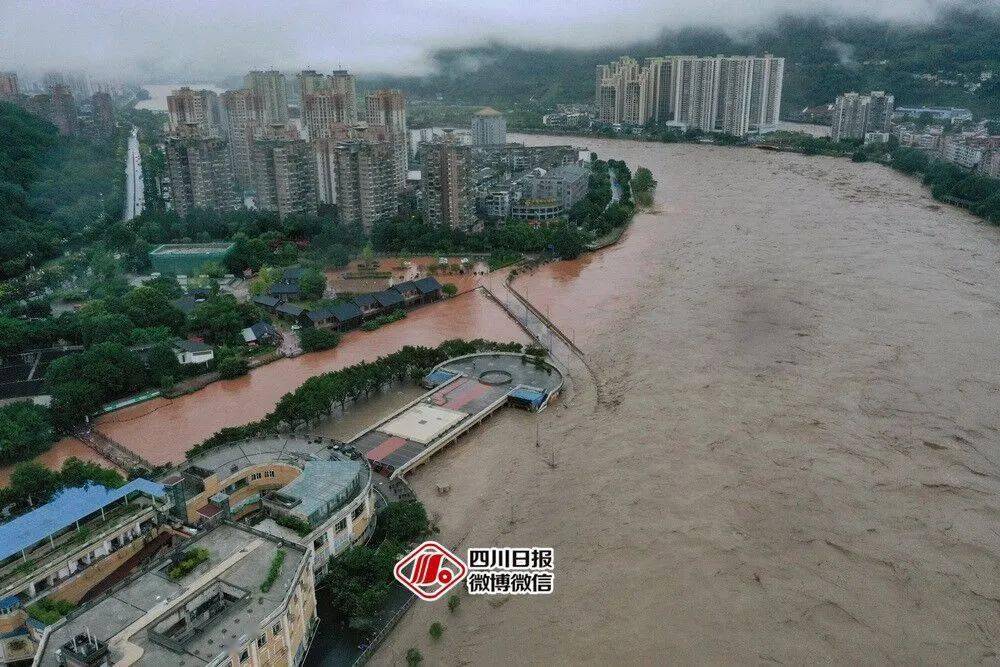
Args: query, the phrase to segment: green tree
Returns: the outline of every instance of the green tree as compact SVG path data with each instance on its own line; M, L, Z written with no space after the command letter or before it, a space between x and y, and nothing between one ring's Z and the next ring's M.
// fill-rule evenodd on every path
M418 649L412 647L406 651L406 659L408 667L415 667L423 661L423 657L421 653Z
M442 636L444 631L444 627L442 623L436 621L431 624L429 629L429 633L432 639L436 641L440 640Z
M310 268L304 270L299 282L300 292L305 300L316 300L322 298L327 285L326 276L321 272L315 269Z
M125 313L136 327L145 327L164 326L179 334L184 324L184 314L172 304L165 293L152 287L141 286L132 290L122 299L123 306Z
M55 440L54 431L49 408L28 402L16 402L0 407L0 464L8 464L29 459L47 450Z
M182 371L180 362L177 359L170 344L158 344L151 348L147 354L147 365L150 377L152 381L159 385L164 383L165 378L171 378L170 386L173 382L173 378L179 377Z
M445 295L450 296L454 296L457 294L458 290L457 286L453 283L449 282L443 284L441 290Z
M403 543L407 543L431 533L430 523L424 505L418 501L399 501L388 503L379 516L378 527L384 538Z
M340 343L340 336L337 332L326 329L322 329L314 327L310 327L300 330L299 335L300 343L303 351L310 352L328 349L335 347Z
M562 224L555 228L552 241L556 254L563 259L574 259L580 255L584 249L584 241L579 232L573 226L566 224Z
M197 305L191 315L188 323L191 331L201 333L208 342L217 345L231 344L240 345L243 341L241 334L242 329L252 323L258 316L255 308L248 304L240 304L232 294L219 294Z
M222 357L217 364L217 369L222 379L230 379L245 375L248 371L248 365L246 360L240 353L233 353Z
M449 597L447 605L450 613L454 613L460 605L460 598L458 594L453 594Z
M54 385L51 391L52 395L51 405L54 424L63 432L70 432L84 421L84 417L96 412L102 405L102 393L99 387L89 382L82 380L69 380Z
M0 355L7 355L27 349L28 345L29 325L24 321L4 316L0 316Z
M32 461L16 465L12 473L10 481L10 492L15 496L26 499L28 505L35 506L46 503L60 486L60 480L58 474L38 463Z

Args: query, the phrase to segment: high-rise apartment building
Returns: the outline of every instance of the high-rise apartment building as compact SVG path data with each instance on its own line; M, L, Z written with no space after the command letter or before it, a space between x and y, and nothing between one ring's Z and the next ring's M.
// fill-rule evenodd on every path
M302 104L302 117L310 140L328 138L337 132L337 126L344 125L352 125L357 122L356 111L356 103L352 101L346 93L329 89L303 95Z
M498 146L506 143L506 122L502 113L490 107L486 107L480 110L473 115L471 126L471 135L474 146Z
M354 139L338 143L335 150L335 167L338 215L343 224L360 224L368 234L376 222L390 218L398 212L398 193L393 159L394 153L393 146L387 141L375 141L363 139Z
M767 53L762 57L753 57L753 75L750 106L751 111L749 127L751 131L772 131L777 128L780 116L781 96L783 84L784 58L779 58Z
M73 94L66 85L56 85L51 89L50 98L50 108L49 119L58 129L60 134L67 135L75 134L77 130L77 109Z
M91 109L92 115L91 122L94 135L98 137L106 137L111 136L114 132L115 126L114 113L112 99L109 93L103 92L96 92L91 99Z
M360 139L383 143L389 139L387 129L383 126L368 125L364 123L357 123L353 125L343 124L331 124L322 138L309 140L314 152L316 164L317 192L318 198L321 203L331 204L338 203L336 168L336 151L339 144L347 140Z
M714 94L716 87L716 63L715 58L683 56L677 58L677 72L676 85L673 93L675 97L674 105L675 113L673 121L691 128L711 131L714 124Z
M223 116L218 96L214 91L206 90L194 90L188 87L183 87L172 92L167 98L170 131L175 131L182 126L195 124L205 136L221 134L223 123Z
M256 207L261 210L276 212L282 218L291 215L317 214L318 201L316 177L316 159L312 147L305 140L284 140L268 139L254 142L251 153L253 179L256 191Z
M266 71L252 71L245 76L245 88L259 97L262 105L264 124L284 124L289 120L287 93L284 74L275 70Z
M252 173L251 148L254 140L260 136L264 123L264 115L263 102L259 96L246 89L226 91L220 96L229 146L232 156L233 168L241 188L251 188L253 184Z
M713 121L710 130L741 137L749 133L751 109L751 91L753 79L753 59L741 57L720 57L716 58L716 85L713 96Z
M874 91L867 95L851 92L843 94L837 97L833 114L831 136L834 141L845 139L863 139L868 132L889 132L894 105L893 96L882 91Z
M658 123L665 123L673 120L675 96L673 92L676 86L677 70L677 59L673 57L646 58L645 65L647 71L648 91L646 97L646 108L643 112L648 119L652 119Z
M196 208L224 211L236 210L242 203L237 192L230 151L226 141L220 138L199 136L201 131L195 123L189 126L177 128L179 133L187 136L173 136L166 141L167 170L169 175L173 208L183 218Z
M383 126L387 129L388 138L393 150L394 179L397 189L401 189L405 187L408 168L408 136L406 110L404 95L400 91L391 89L381 89L368 94L365 99L366 113L366 120L370 126Z
M313 70L303 70L297 74L298 87L300 98L308 94L313 94L321 91L327 89L328 83L326 75L321 74Z
M648 118L648 107L647 96L649 92L649 69L640 65L634 58L624 56L609 65L601 65L597 67L596 91L597 119L603 122L639 125L644 124Z
M0 100L13 101L18 99L20 95L20 91L17 74L13 72L0 72Z
M762 57L748 56L670 56L647 58L642 65L631 58L623 57L609 65L598 66L595 93L598 120L603 122L642 125L651 120L660 124L671 123L708 132L721 132L741 136L753 131L767 131L775 128L780 112L780 102L783 79L784 59L767 54Z
M423 161L421 187L424 222L435 225L445 225L455 228L467 229L475 224L474 168L471 147L460 143L450 131L421 146Z

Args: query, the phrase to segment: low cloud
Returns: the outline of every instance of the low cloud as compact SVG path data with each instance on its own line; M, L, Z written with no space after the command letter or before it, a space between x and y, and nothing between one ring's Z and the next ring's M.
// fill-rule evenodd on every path
M359 73L415 74L431 68L430 53L436 48L468 46L493 40L528 46L585 47L623 45L653 38L663 29L707 24L733 30L755 26L786 13L828 16L858 16L909 22L930 21L940 9L959 4L959 0L669 0L640 0L630 3L609 3L605 0L535 0L531 2L442 0L436 2L365 0L197 0L90 0L10 0L0 3L0 69L15 69L30 77L52 69L83 70L100 77L135 79L146 82L211 81L265 66L284 69L348 67Z

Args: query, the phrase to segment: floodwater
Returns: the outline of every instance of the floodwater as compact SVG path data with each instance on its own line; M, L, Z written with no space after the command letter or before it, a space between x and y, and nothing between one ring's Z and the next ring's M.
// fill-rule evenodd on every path
M1000 231L955 208L937 205L919 183L878 165L741 148L586 139L592 150L654 171L658 213L639 215L619 246L572 262L547 265L514 284L582 345L601 387L579 369L572 372L572 390L538 417L504 411L411 475L410 481L442 529L437 539L455 547L544 545L555 548L555 594L497 599L465 596L453 615L440 603L414 605L375 657L374 664L400 664L411 646L433 664L658 664L664 662L711 664L915 663L964 664L998 659L1000 516L1000 298L995 279L1000 263ZM438 642L426 634L434 620L447 626ZM531 144L565 141L535 135L515 138Z
M434 346L451 338L485 338L493 340L528 342L527 337L501 309L477 290L411 311L405 319L371 332L356 331L347 334L336 349L281 360L254 370L244 377L214 383L196 392L173 400L159 398L101 417L97 423L97 429L155 464L180 462L189 448L227 426L241 425L265 416L283 395L294 390L309 377L391 353L406 345ZM39 460L48 465L57 466L70 455L100 461L99 456L79 441L67 439L58 443ZM0 468L0 481L9 478L10 468ZM332 434L337 431L335 426L324 426ZM351 423L356 425L358 417L351 416ZM374 416L366 409L364 416Z
M150 99L141 101L136 104L136 108L157 111L167 111L167 97L173 93L173 91L186 86L196 90L205 89L221 94L225 89L210 84L196 83L180 83L176 84L143 84L143 87L150 93Z
M81 441L75 438L64 438L56 443L48 451L37 457L35 461L51 469L56 470L60 469L65 461L73 457L86 461L94 462L106 467L116 467L102 456ZM0 485L8 485L14 466L0 467Z
M338 293L348 292L354 294L378 291L404 281L411 281L434 275L442 284L453 283L460 293L473 289L480 284L482 277L489 271L488 266L484 261L471 257L443 257L419 256L407 258L376 258L377 268L362 268L363 260L354 260L341 269L327 271L328 284ZM380 277L368 277L374 273Z

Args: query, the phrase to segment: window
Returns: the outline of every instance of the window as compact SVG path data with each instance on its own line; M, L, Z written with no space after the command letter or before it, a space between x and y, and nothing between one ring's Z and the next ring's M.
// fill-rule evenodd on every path
M276 636L280 635L281 631L281 627L280 623L276 623L272 628L272 633L275 637Z
M265 646L267 642L266 634L263 634L257 638L257 644L258 648L261 648Z
M355 509L352 514L352 519L356 519L364 512L365 506L363 502L358 505Z
M240 663L248 661L249 657L249 651L246 649L244 649L241 654L240 657Z
M338 532L342 531L346 528L347 522L346 518L342 519L336 524L335 529Z

